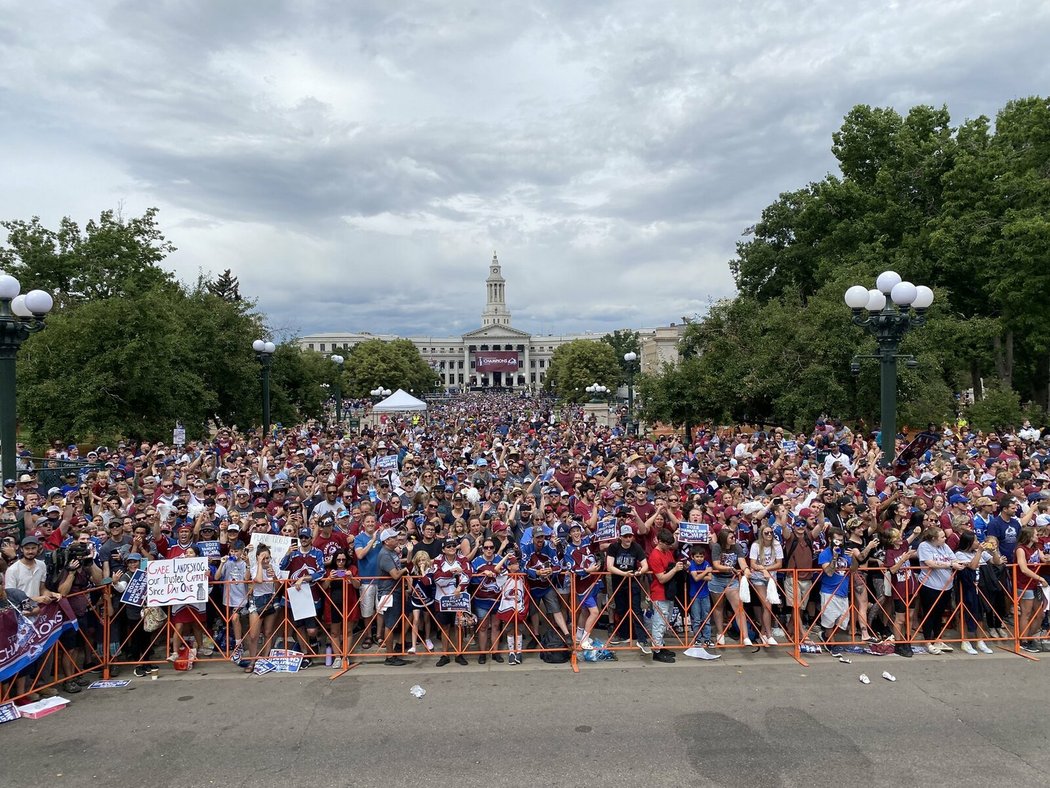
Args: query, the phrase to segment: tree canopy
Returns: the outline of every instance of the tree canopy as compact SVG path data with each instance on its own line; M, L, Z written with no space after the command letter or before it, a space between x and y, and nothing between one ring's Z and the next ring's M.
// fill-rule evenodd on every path
M414 344L406 339L397 339L389 342L374 339L359 343L350 349L345 356L343 390L348 396L367 397L370 391L379 387L395 390L400 388L418 395L435 390L440 382L439 376L422 357Z
M558 346L552 356L544 384L546 390L554 393L560 398L569 402L578 403L588 398L585 388L595 383L615 389L621 374L620 366L617 362L616 352L611 345L605 342L580 339Z
M43 226L38 218L1 222L8 234L6 245L0 246L0 265L21 280L23 290L42 288L54 294L57 309L47 318L46 329L27 339L18 356L18 412L22 429L34 440L72 439L157 438L169 434L176 421L183 422L189 436L202 435L212 423L252 425L261 422L261 372L251 347L252 341L268 332L252 300L241 297L236 277L228 270L213 281L202 276L194 285L184 285L160 265L174 248L158 228L156 208L129 220L110 210L81 228L66 217L55 231ZM274 421L321 416L323 392L319 384L335 379L334 365L326 358L316 360L289 343L278 344L271 370L271 407Z
M938 295L927 326L909 333L901 349L921 361L917 370L900 370L901 417L908 424L949 417L955 409L953 393L974 386L980 396L982 378L992 376L1027 400L1050 406L1050 306L1039 296L1050 284L1050 98L1029 98L1007 103L992 123L984 116L953 127L947 107L916 106L903 116L891 108L853 107L831 140L840 171L780 196L745 233L729 265L740 294L689 325L680 347L684 361L639 384L648 417L680 422L702 418L768 420L801 425L823 412L873 420L878 409L877 364L865 364L859 377L849 376L849 361L854 353L872 353L874 341L851 323L841 295L853 283L871 287L878 272L891 268L912 282L932 286Z

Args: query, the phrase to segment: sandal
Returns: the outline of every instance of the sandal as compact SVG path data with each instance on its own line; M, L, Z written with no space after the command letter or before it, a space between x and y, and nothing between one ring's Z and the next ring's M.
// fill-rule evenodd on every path
M372 638L367 636L362 643L362 648L366 650L370 648L374 645Z
M243 670L244 673L249 674L250 674L254 673L254 669L255 669L254 663L250 663L250 664L246 666Z

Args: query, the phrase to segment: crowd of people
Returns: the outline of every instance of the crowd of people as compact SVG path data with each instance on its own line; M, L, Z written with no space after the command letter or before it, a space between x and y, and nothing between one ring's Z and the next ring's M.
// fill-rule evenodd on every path
M0 506L1 604L32 620L43 605L70 598L79 624L78 638L63 642L57 686L39 688L39 693L80 691L92 652L143 677L181 654L191 663L220 650L251 674L289 618L290 590L312 589L316 615L297 618L282 643L341 668L371 653L398 667L432 652L438 666L475 661L520 664L532 650L600 651L635 647L658 663L674 662L677 655L716 660L727 646L767 648L790 644L835 649L837 643L863 643L905 656L959 650L969 655L991 653L990 642L1006 640L1031 653L1050 649L1046 633L1050 552L1050 440L1030 424L993 433L971 431L964 422L927 428L928 443L888 468L872 434L823 418L807 433L764 427L706 428L686 439L629 435L623 418L600 425L576 408L541 399L490 393L434 400L426 414L396 415L358 431L313 422L264 434L221 428L212 439L175 446L147 442L95 448L46 490L31 466L4 482ZM120 601L130 580L151 561L194 556L208 557L210 598L163 611ZM5 682L4 696L37 696L38 664ZM78 460L74 447L55 446L49 456ZM286 537L286 551L259 537Z

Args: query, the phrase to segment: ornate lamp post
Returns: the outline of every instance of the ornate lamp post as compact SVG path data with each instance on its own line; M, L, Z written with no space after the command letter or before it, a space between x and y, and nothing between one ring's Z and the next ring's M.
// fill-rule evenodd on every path
M270 431L270 383L269 378L272 356L276 348L274 343L258 339L253 342L252 347L261 366L262 386L263 424L265 434L268 435Z
M882 466L890 467L895 459L897 376L897 360L902 357L910 369L918 365L912 356L898 354L900 342L909 330L925 324L927 311L934 299L934 292L928 287L905 281L894 271L885 271L877 277L875 288L870 290L860 285L851 286L845 293L845 303L852 309L852 323L862 327L877 339L878 353L871 355L855 356L851 363L851 372L860 373L860 358L874 358L880 361L881 383L881 434Z
M332 355L330 360L337 365L337 372L333 386L335 399L336 417L336 423L341 426L342 420L342 406L341 383L341 371L345 360L343 356L339 355Z
M7 274L0 274L0 461L4 478L17 478L16 467L16 356L21 345L30 335L43 329L45 316L50 312L54 304L52 296L44 290L33 290L24 295L20 295L21 286L16 278Z
M628 375L628 434L633 434L634 412L634 393L633 388L635 369L635 364L639 356L632 351L624 354L623 358L626 364Z
M594 383L584 389L586 392L591 395L591 402L594 403L601 402L603 397L609 390L606 386Z

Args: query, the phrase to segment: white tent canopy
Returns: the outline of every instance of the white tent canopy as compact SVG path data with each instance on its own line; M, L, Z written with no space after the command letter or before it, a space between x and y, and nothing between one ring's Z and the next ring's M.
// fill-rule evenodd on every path
M416 398L402 389L399 389L391 395L375 405L372 412L384 413L399 412L412 412L427 411L427 406L425 402Z

